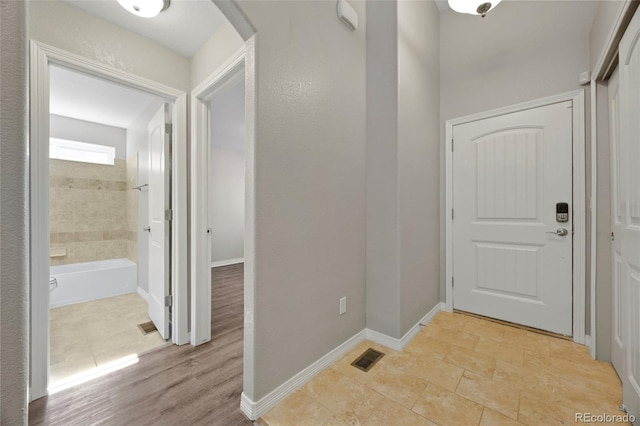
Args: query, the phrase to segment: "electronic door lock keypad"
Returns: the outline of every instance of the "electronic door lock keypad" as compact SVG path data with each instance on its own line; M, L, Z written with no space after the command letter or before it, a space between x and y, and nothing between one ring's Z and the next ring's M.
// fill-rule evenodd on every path
M560 223L565 223L569 221L569 210L568 203L564 202L560 202L556 204L556 221Z

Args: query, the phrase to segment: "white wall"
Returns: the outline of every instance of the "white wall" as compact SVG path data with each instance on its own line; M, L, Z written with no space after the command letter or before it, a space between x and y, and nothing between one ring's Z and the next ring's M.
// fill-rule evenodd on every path
M121 159L126 159L127 155L126 140L126 130L116 127L55 115L50 115L50 137L101 145L115 147L116 151L116 158Z
M27 424L28 356L29 332L28 325L28 268L29 264L28 245L28 212L27 123L27 53L25 39L25 1L1 1L0 6L0 206L0 419L0 424L13 425Z
M210 227L214 230L211 242L211 263L223 262L244 257L245 185L245 141L244 80L242 79L232 87L216 95L209 105L210 109L211 141L209 219Z

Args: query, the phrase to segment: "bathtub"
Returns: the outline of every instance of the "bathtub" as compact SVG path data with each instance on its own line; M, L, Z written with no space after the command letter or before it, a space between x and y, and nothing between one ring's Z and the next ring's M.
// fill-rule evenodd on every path
M57 287L50 292L50 304L51 308L136 292L137 288L137 265L128 259L116 259L64 265L50 267L50 275L57 280Z

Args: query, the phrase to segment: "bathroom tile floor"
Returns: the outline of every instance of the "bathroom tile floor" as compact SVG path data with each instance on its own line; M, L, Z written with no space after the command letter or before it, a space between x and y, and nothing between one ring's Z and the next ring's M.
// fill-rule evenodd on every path
M147 303L136 293L124 295L50 309L50 343L51 347L50 366L50 386L55 387L71 377L133 354L140 354L166 343L156 330L144 336L136 325L149 321Z
M591 359L586 347L569 341L457 313L441 312L401 353L368 341L362 343L262 417L260 422L270 426L293 425L541 425L575 423L576 413L606 414L621 415L617 408L621 403L621 384L611 364ZM368 372L363 372L349 364L370 346L387 354Z

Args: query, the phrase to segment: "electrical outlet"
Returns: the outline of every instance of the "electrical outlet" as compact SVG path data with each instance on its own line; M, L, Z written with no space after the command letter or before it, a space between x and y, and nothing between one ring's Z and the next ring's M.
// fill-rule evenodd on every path
M342 297L339 301L339 305L340 309L339 311L340 315L342 315L346 313L346 301L347 303L346 297Z

